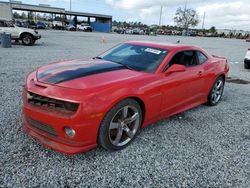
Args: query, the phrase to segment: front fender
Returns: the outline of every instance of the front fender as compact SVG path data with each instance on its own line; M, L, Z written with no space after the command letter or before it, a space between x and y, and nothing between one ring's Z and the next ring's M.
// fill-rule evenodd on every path
M162 94L160 88L156 87L151 89L147 88L142 88L134 86L130 86L132 87L121 87L118 89L106 90L105 92L97 93L99 94L93 96L84 102L84 106L83 107L85 111L90 117L94 117L103 119L106 114L113 106L121 101L126 99L128 98L132 98L140 100L143 104L145 108L144 109L144 125L148 124L149 122L153 121L158 118L161 111L160 107L161 107Z

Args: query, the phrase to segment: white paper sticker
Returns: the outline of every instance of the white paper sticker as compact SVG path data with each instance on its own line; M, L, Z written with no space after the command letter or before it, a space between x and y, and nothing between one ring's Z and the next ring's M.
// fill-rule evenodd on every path
M162 53L162 51L155 49L150 48L146 48L145 51L151 53L157 54L158 55Z

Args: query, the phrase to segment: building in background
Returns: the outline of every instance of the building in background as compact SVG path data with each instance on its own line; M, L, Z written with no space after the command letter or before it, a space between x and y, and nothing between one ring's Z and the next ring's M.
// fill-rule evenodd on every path
M51 7L50 5L42 4L38 5L24 4L20 1L4 2L0 1L0 18L9 19L14 19L12 18L19 19L28 21L37 22L43 20L48 24L53 24L53 21L60 21L64 27L72 21L76 22L75 24L87 23L93 27L93 31L102 32L111 32L112 28L112 15L106 15L89 13L79 12L67 11L63 8ZM20 15L20 18L16 18L17 15Z
M10 19L13 19L12 11L11 6L11 4L7 2L0 2L0 18L12 20Z

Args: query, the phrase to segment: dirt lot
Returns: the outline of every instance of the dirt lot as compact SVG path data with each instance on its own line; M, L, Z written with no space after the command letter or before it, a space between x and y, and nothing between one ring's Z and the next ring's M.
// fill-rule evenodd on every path
M246 187L250 187L250 122L250 71L243 69L243 59L249 44L242 40L228 39L183 37L161 36L154 37L93 33L54 31L42 31L42 39L38 41L35 46L29 47L14 44L12 49L0 49L0 154L0 187L132 187ZM154 124L142 131L131 145L122 151L114 152L108 152L100 148L95 149L83 154L72 156L67 156L43 147L21 131L21 94L26 74L36 67L41 66L54 61L87 57L92 57L120 42L128 40L147 40L173 43L179 40L183 43L194 44L201 46L213 54L226 56L230 63L230 80L226 85L223 99L218 106L210 107L203 105L179 115ZM100 42L104 39L105 43Z

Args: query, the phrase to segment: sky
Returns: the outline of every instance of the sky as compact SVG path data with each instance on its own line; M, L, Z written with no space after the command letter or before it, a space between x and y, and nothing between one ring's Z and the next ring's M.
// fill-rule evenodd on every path
M163 6L162 19L162 25L175 25L173 18L178 7L184 7L186 1L188 8L192 8L196 10L199 14L200 22L197 28L201 28L204 12L206 13L205 24L204 23L205 28L210 28L212 25L219 29L238 29L246 30L250 31L250 5L249 0L237 0L239 1L232 0L182 0L72 0L72 11L76 11L83 12L112 15L114 20L121 21L139 21L146 24L159 24L160 10L161 6ZM50 4L51 6L64 8L69 11L70 4L70 0L20 0L24 3L31 4Z

